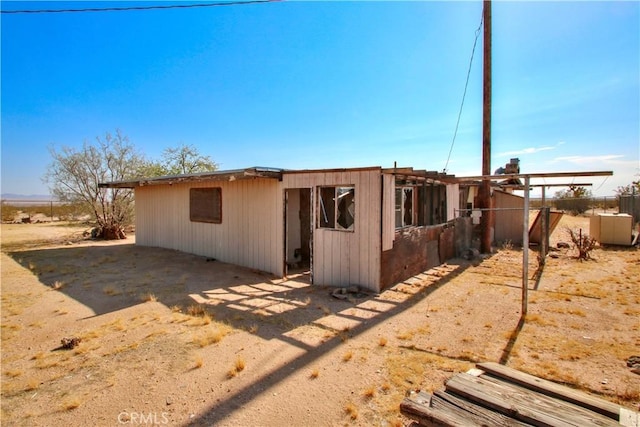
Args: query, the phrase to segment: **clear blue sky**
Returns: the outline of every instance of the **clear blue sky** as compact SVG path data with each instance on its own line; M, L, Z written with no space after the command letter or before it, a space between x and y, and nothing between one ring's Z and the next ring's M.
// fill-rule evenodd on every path
M226 169L267 166L297 169L397 165L443 171L450 149L476 30L481 18L482 2L286 2L206 8L119 12L1 15L1 47L2 193L48 194L48 187L40 180L50 162L47 146L76 146L119 128L146 157L158 158L163 149L183 143L194 145ZM640 179L640 2L501 2L493 2L493 92L492 171L518 156L523 173L570 171L614 170L613 178L590 178L593 194L613 196L615 187ZM447 170L458 177L481 173L482 96L482 39L480 35L458 134ZM2 2L3 10L186 4L194 2Z

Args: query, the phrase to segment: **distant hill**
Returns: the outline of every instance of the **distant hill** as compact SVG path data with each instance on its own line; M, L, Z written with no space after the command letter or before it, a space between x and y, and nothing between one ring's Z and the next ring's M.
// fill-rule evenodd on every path
M41 195L36 194L28 195L9 193L1 193L0 198L3 200L16 200L33 201L37 200L38 201L53 201L58 200L54 196L50 195Z

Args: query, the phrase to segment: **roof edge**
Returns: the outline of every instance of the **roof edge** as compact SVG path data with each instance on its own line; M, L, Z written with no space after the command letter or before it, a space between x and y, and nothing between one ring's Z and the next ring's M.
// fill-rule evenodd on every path
M233 181L243 179L247 179L264 178L281 180L284 169L260 167L252 167L250 168L231 170L219 170L215 171L190 174L163 176L146 178L138 178L129 180L113 181L97 184L101 188L134 188L153 185L171 185L179 183L207 181Z

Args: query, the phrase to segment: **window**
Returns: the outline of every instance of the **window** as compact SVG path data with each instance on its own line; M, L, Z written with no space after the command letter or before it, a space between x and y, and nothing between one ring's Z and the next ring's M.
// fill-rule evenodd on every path
M221 188L217 187L211 188L194 188L190 189L190 221L197 222L216 223L218 224L222 222L222 209Z
M440 224L446 222L446 186L440 183L420 182L411 182L404 180L400 180L396 182L395 193L395 224L396 228L401 228L411 226L424 226Z
M395 192L395 208L396 228L400 228L413 225L414 224L413 205L414 204L413 187L396 187Z
M318 217L318 227L325 228L341 230L353 230L355 219L355 188L351 186L335 187L318 187L319 210Z

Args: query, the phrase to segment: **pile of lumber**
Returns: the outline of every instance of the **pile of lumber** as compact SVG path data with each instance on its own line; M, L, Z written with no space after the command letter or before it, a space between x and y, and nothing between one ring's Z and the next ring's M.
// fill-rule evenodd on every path
M423 392L413 393L401 402L401 413L417 422L420 426L606 426L640 426L640 414L610 402L596 398L587 394L513 369L496 363L482 363L468 372L455 375L445 383L445 388L432 394Z

